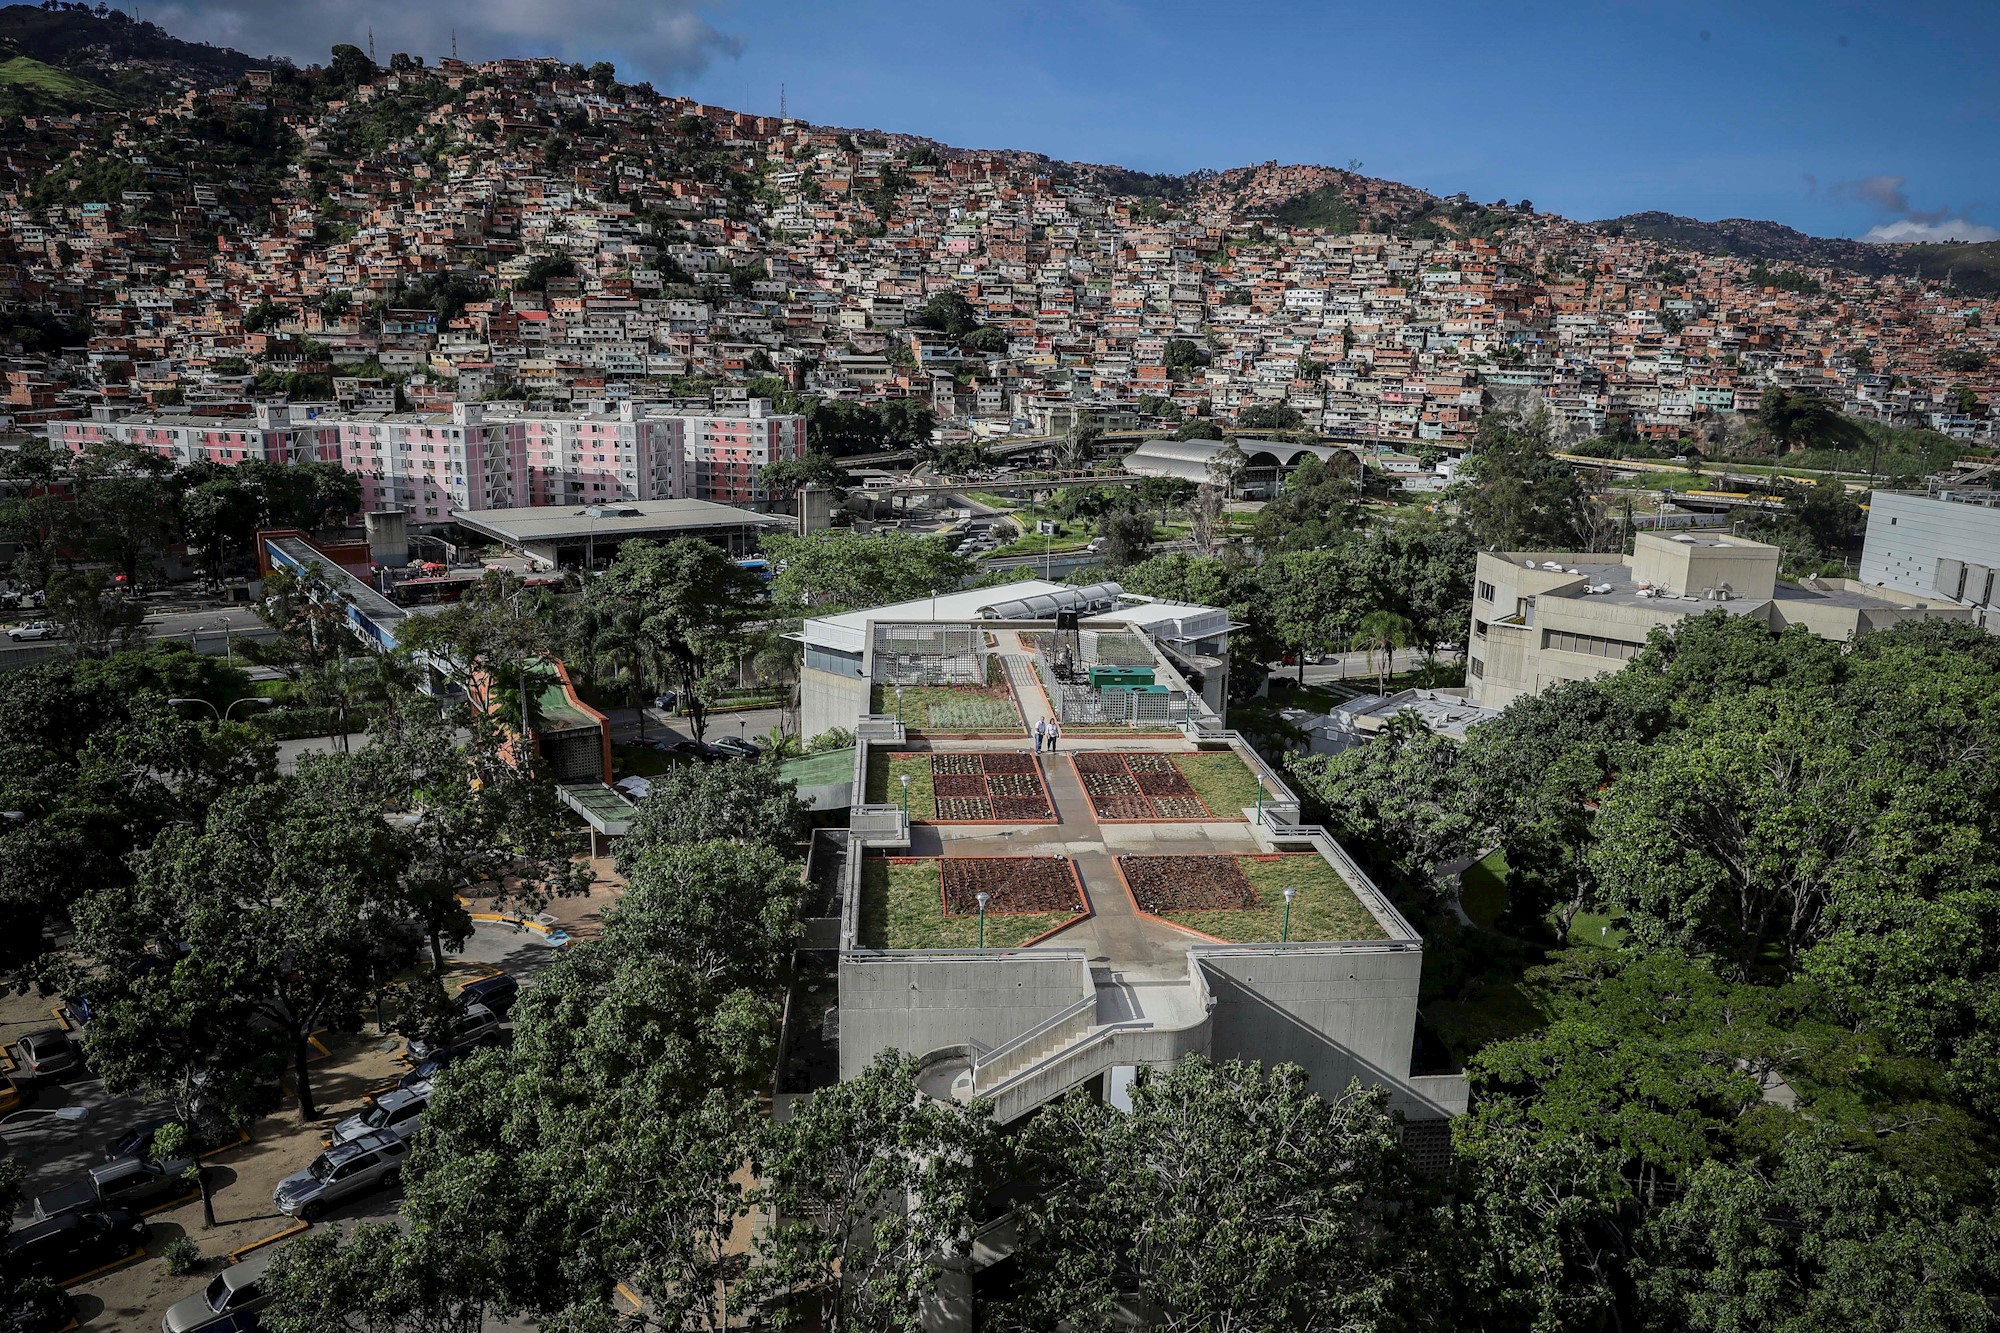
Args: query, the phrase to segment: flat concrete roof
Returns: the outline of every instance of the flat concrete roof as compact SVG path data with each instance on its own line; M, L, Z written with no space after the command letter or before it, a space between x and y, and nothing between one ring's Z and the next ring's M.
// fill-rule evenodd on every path
M526 543L603 537L612 538L655 532L735 527L791 528L795 521L787 517L770 515L694 499L609 502L591 506L560 505L520 507L456 512L457 523L507 542Z

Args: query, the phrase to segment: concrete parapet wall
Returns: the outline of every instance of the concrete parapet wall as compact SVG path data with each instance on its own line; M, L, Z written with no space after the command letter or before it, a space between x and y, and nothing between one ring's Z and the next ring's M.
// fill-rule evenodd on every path
M951 1046L997 1047L1095 992L1082 950L1038 949L976 952L849 952L839 964L841 1078L857 1077L879 1051L892 1048L919 1055Z

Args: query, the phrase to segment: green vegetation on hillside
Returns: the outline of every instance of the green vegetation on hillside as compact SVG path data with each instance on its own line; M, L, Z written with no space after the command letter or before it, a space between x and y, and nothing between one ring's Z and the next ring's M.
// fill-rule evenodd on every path
M1338 233L1351 233L1359 227L1359 215L1339 185L1329 183L1288 200L1275 211L1276 220L1291 226L1325 228Z

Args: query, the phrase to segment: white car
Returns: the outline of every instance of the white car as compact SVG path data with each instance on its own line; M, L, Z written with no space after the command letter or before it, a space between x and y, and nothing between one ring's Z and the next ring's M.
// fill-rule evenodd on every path
M635 803L644 799L650 792L651 781L643 777L633 776L619 780L615 785L615 789Z
M57 637L58 631L52 623L45 621L33 621L10 627L6 631L9 638L16 641L39 640Z

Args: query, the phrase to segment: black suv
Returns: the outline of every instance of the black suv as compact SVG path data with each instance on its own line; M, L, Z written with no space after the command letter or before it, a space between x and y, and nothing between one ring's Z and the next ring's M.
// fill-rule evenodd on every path
M61 1282L124 1258L144 1246L147 1225L135 1214L123 1211L69 1213L20 1228L9 1237L7 1245L8 1266L24 1274Z

